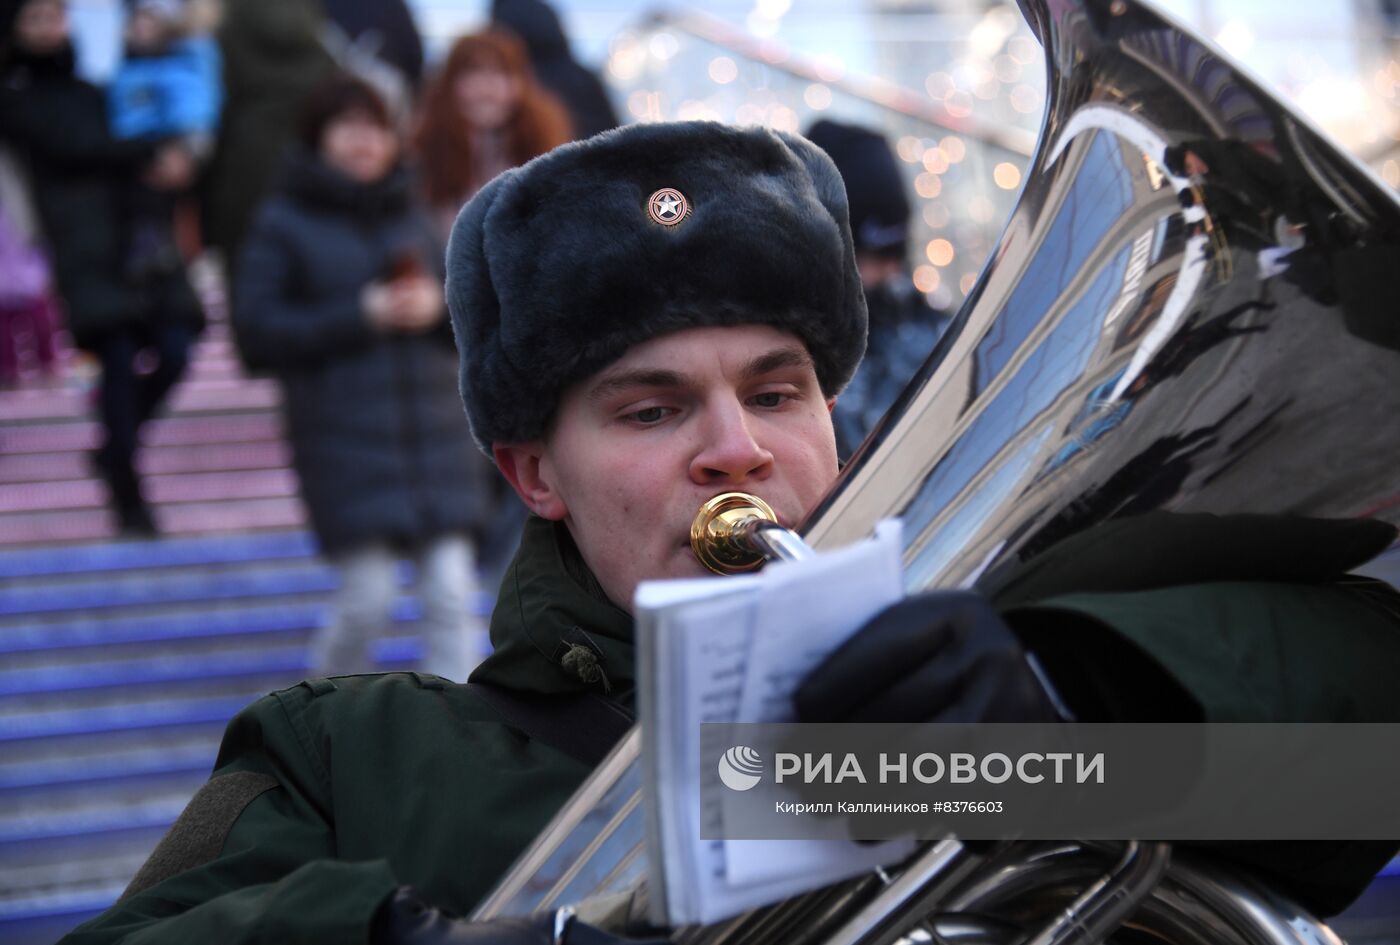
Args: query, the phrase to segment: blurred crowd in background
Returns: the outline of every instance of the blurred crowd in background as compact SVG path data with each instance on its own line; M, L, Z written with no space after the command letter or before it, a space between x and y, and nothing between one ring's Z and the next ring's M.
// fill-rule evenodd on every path
M340 575L332 619L312 639L309 667L316 674L370 670L369 645L393 617L399 560L410 558L418 575L425 665L442 675L462 680L485 651L485 631L471 603L482 586L490 591L512 554L525 511L472 441L457 393L457 357L441 291L444 245L458 210L492 177L567 142L615 127L619 119L598 76L574 61L557 14L540 0L495 0L489 27L457 38L434 68L425 67L423 41L404 0L126 0L122 58L103 88L80 77L65 0L4 0L0 41L0 384L45 383L69 343L101 368L91 400L104 434L87 459L105 485L119 534L136 539L159 534L137 471L142 431L181 380L207 318L190 266L213 262L243 365L280 382L285 428L311 529ZM840 449L849 456L928 354L948 320L915 285L908 269L911 201L893 148L878 131L823 119L804 130L834 158L848 180L858 255L872 313L870 354L836 414Z

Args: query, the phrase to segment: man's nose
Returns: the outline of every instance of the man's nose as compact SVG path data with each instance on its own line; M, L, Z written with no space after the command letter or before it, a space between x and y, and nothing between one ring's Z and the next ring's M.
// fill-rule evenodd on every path
M750 429L749 420L741 404L735 401L709 406L703 428L704 439L691 462L690 469L692 479L698 484L737 484L750 479L765 479L772 471L773 455L758 443Z

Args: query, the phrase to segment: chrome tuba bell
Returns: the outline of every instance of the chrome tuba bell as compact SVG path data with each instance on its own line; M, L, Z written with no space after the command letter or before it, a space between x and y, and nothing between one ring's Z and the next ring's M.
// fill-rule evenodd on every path
M1138 0L1024 0L1023 10L1046 51L1049 105L1020 200L979 280L927 362L799 531L817 551L857 541L888 515L903 519L907 589L1013 586L1058 543L1151 511L1400 519L1394 483L1395 451L1376 448L1376 437L1400 416L1400 321L1394 303L1400 266L1400 205L1386 188L1202 40ZM711 927L676 930L676 941L739 945L767 941L836 944L1126 941L1268 945L1338 942L1329 930L1287 899L1251 880L1164 844L1012 843L974 852L951 838L926 848L897 870L824 889ZM588 919L624 926L646 891L635 730L596 771L475 913L479 919L577 905ZM729 553L756 534L770 556L787 540L746 525L724 532Z

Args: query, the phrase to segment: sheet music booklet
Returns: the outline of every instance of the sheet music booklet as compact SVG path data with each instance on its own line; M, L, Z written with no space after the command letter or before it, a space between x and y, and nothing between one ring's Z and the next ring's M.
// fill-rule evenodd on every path
M651 920L666 925L707 924L901 860L913 849L913 840L871 845L822 840L701 840L701 817L712 826L722 826L723 812L716 803L701 811L700 779L718 782L718 760L729 745L701 745L701 722L783 722L795 719L790 697L802 679L869 618L902 596L900 524L892 520L879 523L874 538L803 561L773 563L757 574L722 578L643 582L636 594L643 777Z

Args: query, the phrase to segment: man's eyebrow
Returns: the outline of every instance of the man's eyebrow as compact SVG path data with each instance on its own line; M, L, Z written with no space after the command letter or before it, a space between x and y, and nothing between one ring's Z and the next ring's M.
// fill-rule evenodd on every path
M749 380L781 369L814 367L814 363L807 349L800 345L790 345L769 351L751 360L741 371L741 376Z
M680 388L686 386L688 379L684 374L672 370L641 368L616 372L601 379L586 393L588 401L599 402L637 389L658 388ZM802 345L791 345L771 350L752 359L740 369L740 377L750 379L783 369L813 367L813 360Z
M588 391L587 398L591 401L602 401L622 393L641 388L680 388L687 382L683 375L675 371L660 369L638 369L618 372L604 377Z

